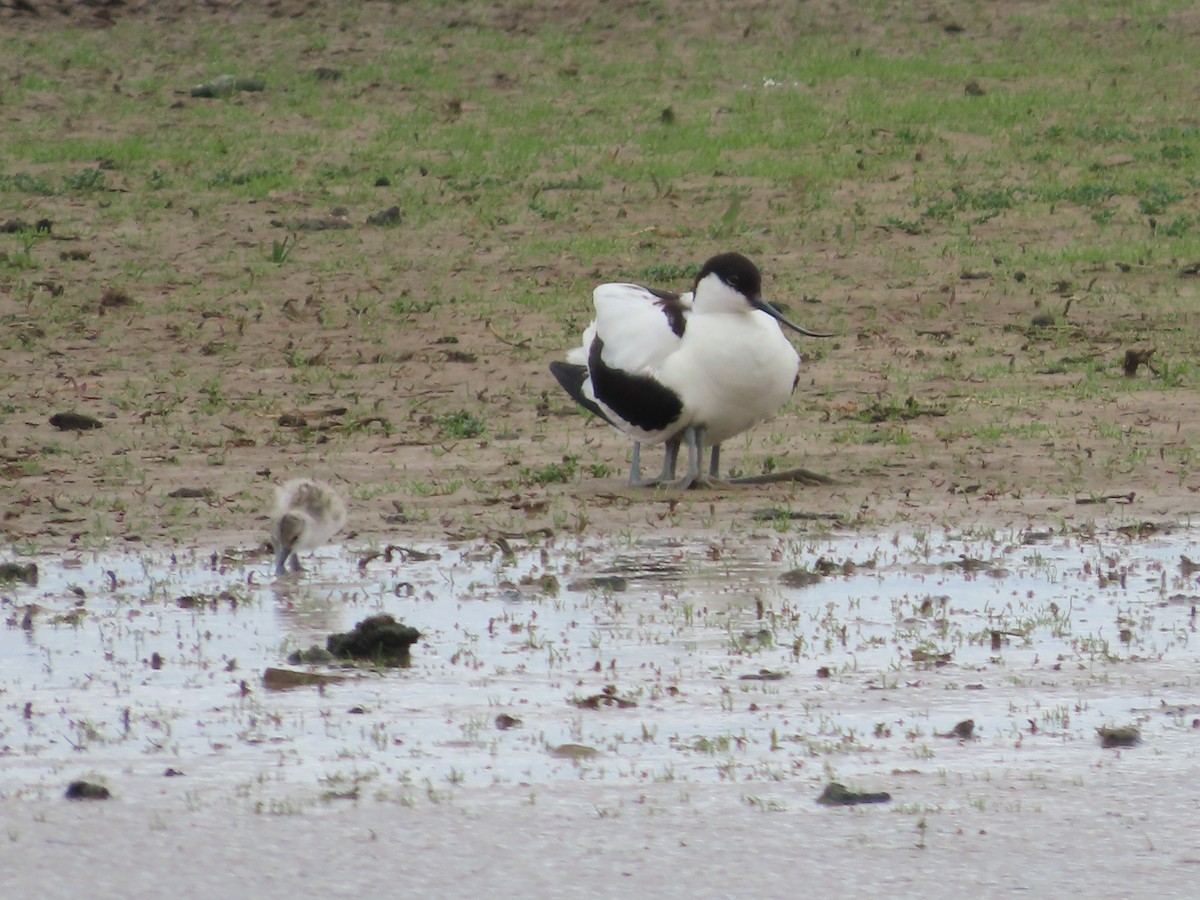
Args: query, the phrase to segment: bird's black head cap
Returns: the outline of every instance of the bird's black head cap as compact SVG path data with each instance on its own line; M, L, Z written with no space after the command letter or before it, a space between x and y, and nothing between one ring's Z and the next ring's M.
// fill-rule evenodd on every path
M748 298L758 298L761 293L761 272L746 256L736 252L728 252L711 257L705 262L696 279L696 285L710 274L715 274L728 285Z

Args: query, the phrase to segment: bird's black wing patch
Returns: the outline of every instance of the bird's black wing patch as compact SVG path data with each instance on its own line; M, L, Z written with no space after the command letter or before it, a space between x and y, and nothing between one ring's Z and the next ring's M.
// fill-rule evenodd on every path
M618 427L600 407L583 393L583 386L588 377L588 370L586 366L556 361L551 363L549 367L551 372L562 387L574 401L587 410L615 427Z
M673 333L678 337L682 337L686 327L686 306L681 302L681 293L652 288L644 288L656 298L656 304L663 312Z
M659 431L667 429L680 418L683 410L682 402L677 394L648 375L634 374L608 366L603 359L603 341L597 336L590 347L588 368L595 396L614 412L620 419L637 428L647 431Z

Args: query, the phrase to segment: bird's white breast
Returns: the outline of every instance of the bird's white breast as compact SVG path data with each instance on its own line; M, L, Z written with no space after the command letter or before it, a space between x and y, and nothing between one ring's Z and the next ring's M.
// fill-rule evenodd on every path
M683 401L689 425L703 425L706 429L706 443L719 443L774 415L790 398L799 364L799 356L773 319L766 312L696 315L691 318L680 348L665 361L659 372L659 380L677 392Z

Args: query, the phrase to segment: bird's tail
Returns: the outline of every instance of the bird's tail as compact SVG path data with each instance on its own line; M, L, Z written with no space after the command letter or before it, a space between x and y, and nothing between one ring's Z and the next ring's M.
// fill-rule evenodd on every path
M585 392L584 387L590 377L586 366L566 362L556 361L550 363L549 369L561 386L574 401L593 414L610 424L616 425L595 401Z

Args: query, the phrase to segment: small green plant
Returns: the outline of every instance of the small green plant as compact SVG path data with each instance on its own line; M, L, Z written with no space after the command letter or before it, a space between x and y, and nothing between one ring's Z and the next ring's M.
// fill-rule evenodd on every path
M714 237L727 238L733 235L736 231L743 201L743 194L735 193L730 199L726 208L720 217L718 224L713 230Z
M268 261L275 264L280 265L284 264L291 258L298 243L298 235L294 234L286 236L281 240L273 240L271 250L268 256Z
M82 192L99 191L105 189L105 172L98 168L91 168L63 177L64 190L71 192Z
M556 483L566 483L575 477L578 466L578 456L564 455L562 461L547 464L537 468L522 468L520 479L525 482L531 482L543 486Z
M1197 219L1193 215L1184 214L1174 218L1170 222L1162 224L1158 228L1158 233L1163 236L1167 237L1180 238L1185 237L1195 227Z
M16 173L12 175L0 175L0 191L9 191L47 196L55 195L56 191L47 177L43 175L33 175L26 173Z
M484 420L465 410L458 411L441 416L436 420L446 437L452 439L467 439L477 437L485 433L486 429L486 424Z
M21 243L21 251L0 253L0 262L16 270L30 270L37 269L39 265L33 254L34 247L45 238L45 234L31 229L25 229L18 233L18 238Z
M433 309L436 305L435 301L431 300L415 300L405 297L401 297L392 301L390 305L391 312L399 316L408 316L416 314L426 313Z
M1182 195L1168 185L1159 182L1146 186L1143 196L1138 199L1138 210L1144 215L1151 216L1164 214L1167 208L1182 199Z

